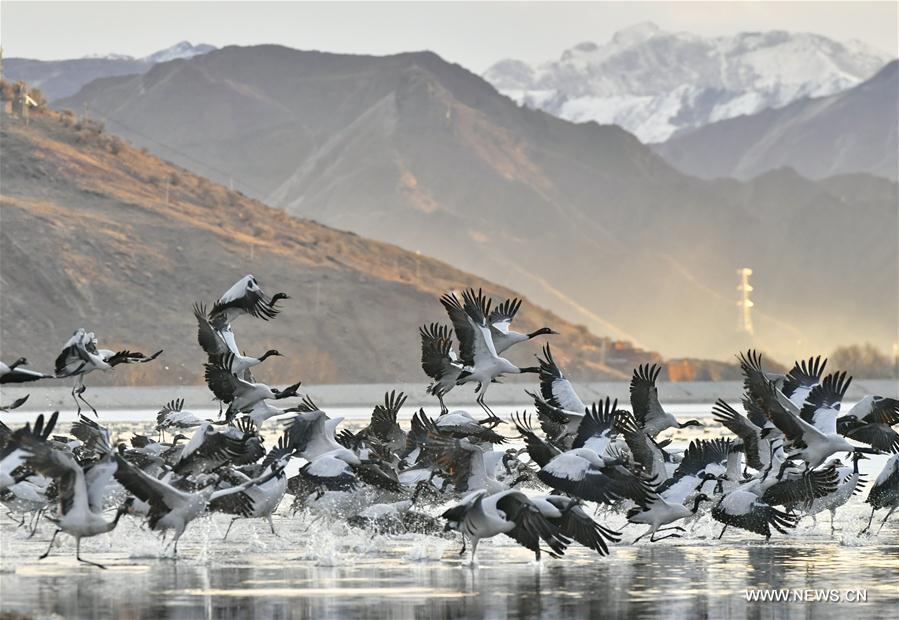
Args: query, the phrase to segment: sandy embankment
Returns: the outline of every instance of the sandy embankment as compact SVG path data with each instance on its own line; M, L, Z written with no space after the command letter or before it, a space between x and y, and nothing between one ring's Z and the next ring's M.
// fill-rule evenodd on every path
M189 407L213 406L211 392L204 386L153 386L149 387L89 387L85 395L96 407L105 409L152 408L157 407L174 398L184 398ZM385 392L394 389L405 392L409 396L406 406L433 405L437 400L425 393L425 384L413 384L315 385L303 386L301 393L308 394L321 406L341 407L368 406L382 401ZM731 401L738 401L742 393L741 382L685 382L660 384L660 395L663 403L702 403L721 398ZM46 410L55 409L71 403L70 386L30 386L4 387L0 392L0 401L6 405L26 393L31 397L21 410ZM524 390L537 388L536 384L526 383L492 385L488 393L488 402L497 405L527 405L532 402ZM867 394L899 397L899 382L892 380L855 380L851 385L845 401L855 401ZM607 396L628 402L628 385L625 381L581 384L576 386L581 398L587 402ZM447 395L447 405L470 405L474 400L472 387L464 386Z

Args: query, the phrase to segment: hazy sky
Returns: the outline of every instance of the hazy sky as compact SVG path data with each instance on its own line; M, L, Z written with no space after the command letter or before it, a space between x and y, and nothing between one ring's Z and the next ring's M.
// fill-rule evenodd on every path
M4 55L46 59L69 58L110 52L142 56L182 40L213 45L275 43L303 49L372 54L428 49L478 72L505 56L539 61L557 57L563 50L581 41L605 42L617 30L641 21L652 21L664 29L688 31L704 35L725 35L743 31L779 29L820 33L840 40L858 39L890 53L897 54L897 2L885 2L479 2L229 2L0 2L0 34Z

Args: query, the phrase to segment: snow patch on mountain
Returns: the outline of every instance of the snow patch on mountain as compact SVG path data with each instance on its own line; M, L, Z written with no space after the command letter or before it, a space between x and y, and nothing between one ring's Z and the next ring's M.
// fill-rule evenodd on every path
M803 97L819 97L843 91L867 79L892 59L889 55L857 41L842 43L814 34L779 31L742 33L729 37L708 38L686 33L665 32L653 23L641 23L615 33L607 44L583 42L564 52L558 60L533 65L514 59L499 60L483 76L500 91L522 105L540 109L569 120L620 125L648 143L664 141L673 134L721 120L783 106Z
M195 46L187 41L182 41L170 47L159 51L143 58L143 60L155 64L183 58L190 58L208 53L217 49L216 47L208 44L200 44Z
M97 60L124 60L129 61L135 59L131 56L122 54L111 53L109 54L90 54L80 57L84 59Z
M129 55L113 53L107 54L92 54L81 57L87 59L92 59L126 61L141 61L152 65L177 59L188 58L208 53L217 49L216 47L208 44L201 44L194 46L188 41L182 41L169 47L140 58L136 58Z

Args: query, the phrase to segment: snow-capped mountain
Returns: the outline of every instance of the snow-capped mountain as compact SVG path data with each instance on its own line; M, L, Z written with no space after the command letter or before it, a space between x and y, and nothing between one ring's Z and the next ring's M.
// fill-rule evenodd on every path
M141 59L154 64L182 58L188 58L214 51L217 47L207 44L200 44L195 46L187 41L182 41L170 47L162 50L160 50Z
M843 174L866 173L893 180L897 179L897 111L899 91L899 61L892 61L870 79L857 86L829 96L799 99L786 106L709 124L695 130L684 132L652 147L671 164L687 174L708 179L723 177L750 179L766 172L788 167L808 178L821 178Z
M205 44L193 45L189 42L183 41L170 47L140 58L119 54L96 54L74 59L44 61L24 58L12 58L4 59L4 75L7 79L24 81L33 87L39 88L51 102L75 94L86 84L96 79L116 76L145 73L157 64L177 59L189 58L208 53L218 48Z
M103 54L96 53L94 54L89 54L82 57L79 59L96 60L136 60L133 56L122 54L113 53Z
M857 41L841 43L820 35L779 31L741 33L731 37L706 38L687 33L665 32L652 23L642 23L616 33L607 44L584 42L564 52L559 60L532 65L508 58L495 64L483 74L497 89L518 102L576 122L596 121L602 124L616 124L635 134L645 143L662 142L679 131L697 128L709 123L786 105L800 97L829 95L849 88L871 77L892 58L885 53Z
M188 41L181 41L171 46L142 57L135 57L130 55L114 53L104 54L90 54L82 57L83 59L104 60L125 60L142 62L154 64L184 58L188 58L214 51L217 47L207 44L199 44L195 46Z

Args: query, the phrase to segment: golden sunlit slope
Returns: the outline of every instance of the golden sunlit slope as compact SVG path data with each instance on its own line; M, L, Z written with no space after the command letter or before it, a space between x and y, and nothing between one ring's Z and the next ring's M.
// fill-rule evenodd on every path
M253 355L275 347L288 357L271 359L261 373L267 381L344 382L420 381L418 325L447 319L437 299L441 292L468 286L483 287L496 296L510 296L514 293L422 256L286 214L174 166L76 119L51 112L33 116L27 128L18 118L2 117L2 252L0 258L2 293L0 332L3 359L26 355L34 368L50 369L55 355L74 330L82 326L96 332L102 346L166 351L160 362L116 373L118 377L92 377L93 382L195 383L201 381L203 355L195 340L196 326L191 310L194 301L212 302L239 277L253 272L268 292L284 291L291 295L279 316L270 323L243 317L234 324L240 346ZM522 330L549 325L562 333L551 340L558 357L578 378L625 378L632 364L653 356L627 350L617 353L618 371L602 364L609 343L525 301L519 320ZM511 356L522 365L531 365L537 345L525 343Z

